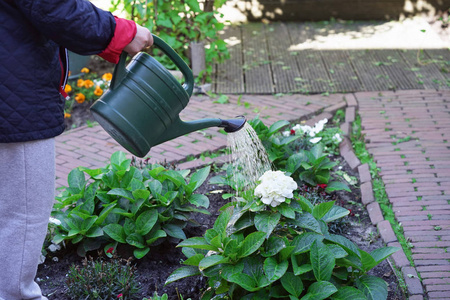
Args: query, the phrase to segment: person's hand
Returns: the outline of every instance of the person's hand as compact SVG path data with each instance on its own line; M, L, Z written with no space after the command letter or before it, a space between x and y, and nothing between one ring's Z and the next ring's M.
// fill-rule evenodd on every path
M134 38L123 50L129 54L130 56L134 56L135 55L143 49L149 47L153 45L153 39L152 35L148 29L137 24L136 23L137 29L137 30L136 34Z

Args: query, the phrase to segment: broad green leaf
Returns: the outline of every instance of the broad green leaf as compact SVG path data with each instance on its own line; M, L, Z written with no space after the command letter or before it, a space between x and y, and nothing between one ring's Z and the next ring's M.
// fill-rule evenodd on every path
M194 237L187 239L180 242L177 246L178 247L189 247L191 248L208 250L218 251L218 249L207 242L205 238L201 237Z
M251 292L255 291L259 289L258 285L255 279L252 277L244 273L237 273L229 277L228 281L232 282L237 284L246 290Z
M277 210L285 217L290 219L294 219L295 217L295 210L291 208L288 204L283 203L277 207Z
M382 279L374 276L364 275L356 279L356 285L359 290L363 292L368 300L386 300L388 293L387 287L388 287L387 283Z
M336 181L332 181L334 182L328 182L327 186L325 190L326 192L330 193L334 191L344 190L350 192L351 192L351 190L348 186L348 185L342 182Z
M77 194L81 193L85 186L85 176L83 172L78 168L75 168L69 173L68 178L68 183L70 191L73 194Z
M195 172L190 179L189 187L190 185L192 189L192 191L194 191L199 187L201 186L208 176L210 172L210 166L208 166L206 167L201 169ZM193 187L192 185L193 183Z
M383 248L378 248L369 253L374 258L378 265L380 263L388 257L399 250L401 249L397 247L381 247Z
M314 275L317 281L329 281L331 277L333 270L335 266L335 259L333 254L326 245L319 241L315 241L311 246L310 257L311 263L313 270Z
M294 246L287 246L280 251L279 256L279 260L287 260L291 255L295 248Z
M270 236L265 243L264 251L261 252L261 256L266 257L273 256L280 252L282 249L286 248L286 244L284 240L281 238L277 236Z
M323 154L323 150L324 146L322 143L317 143L310 151L310 153L314 156L316 160L321 158Z
M303 288L303 283L299 276L297 276L290 272L287 272L281 279L281 283L284 288L288 292L292 295L298 298L302 292L304 287Z
M121 166L126 160L126 156L124 152L120 151L116 151L111 155L111 159L110 160L112 165Z
M201 271L207 268L223 263L227 263L229 260L228 258L221 255L212 255L210 256L204 257L199 263L199 268Z
M377 263L373 257L368 253L367 252L360 249L359 250L361 257L361 261L363 269L366 272L371 269L377 265Z
M165 285L169 284L180 279L185 278L191 276L200 275L200 272L197 267L193 266L184 266L178 269L177 269L169 275L169 276L166 280Z
M322 219L330 210L334 205L334 202L336 201L328 201L330 202L326 202L320 203L315 206L314 206L312 214L316 219Z
M110 224L103 227L103 231L109 236L116 241L120 243L126 243L126 238L124 230L122 226L118 224Z
M96 221L96 225L102 225L102 224L106 218L107 218L111 211L115 208L117 203L116 202L112 202L112 203L105 205L103 205L103 208L99 215L98 219Z
M146 189L136 189L138 190L134 190L132 193L134 199L142 199L147 200L150 195L150 191L149 191Z
M334 206L320 219L327 223L346 216L350 213L350 211L342 207L338 206Z
M233 259L234 259L237 257L238 251L238 244L237 240L233 240L235 239L231 240L225 245L224 251L224 255Z
M140 248L136 249L134 249L133 253L136 258L139 259L143 258L146 254L147 255L150 250L150 248L149 247L145 247L141 249Z
M168 235L175 238L182 239L182 240L186 239L186 236L182 228L174 224L166 224L162 226L162 228L167 234Z
M282 128L287 125L289 125L289 121L285 120L280 120L272 124L269 128L268 134L271 135L278 131Z
M300 167L302 164L308 161L308 158L304 150L302 150L297 153L294 154L289 157L286 163L286 171L291 173L292 174L296 172Z
M208 197L202 194L193 194L189 197L188 201L192 204L198 207L203 207L208 208L210 203Z
M348 299L355 300L367 300L363 292L353 287L349 286L346 286L339 288L339 290L331 296L331 300L350 300Z
M349 253L361 258L359 251L359 250L355 244L343 236L330 234L325 236L325 239L339 245L340 246Z
M304 197L305 196L300 196L298 200L298 201L301 206L302 210L308 212L308 213L312 213L314 207L309 200Z
M333 254L333 255L336 259L341 258L348 256L348 254L343 248L338 245L334 244L327 244L327 246Z
M299 235L297 235L291 243L291 246L294 246L293 254L296 255L306 252L310 250L312 244L316 241L322 241L324 238L324 236L311 232L306 232Z
M85 236L88 237L93 238L103 236L103 230L98 226L93 226L95 227L91 227L86 233Z
M265 211L266 212L261 212L255 215L254 222L255 226L258 231L261 231L266 233L266 238L268 238L271 234L273 230L277 225L280 219L281 215L280 213L276 213Z
M127 236L136 231L136 225L134 221L132 219L128 218L126 218L124 223L123 226L124 231Z
M222 278L228 281L231 276L238 273L242 273L244 269L244 263L241 261L235 265L229 264L227 264L223 266L221 274L220 274Z
M242 258L247 256L251 254L257 250L263 243L265 239L266 233L257 231L250 234L249 234L239 246L239 257Z
M320 282L315 282L309 286L308 290L306 295L299 300L321 300L325 299L329 297L337 291L337 289L332 283L325 281L318 281Z
M296 276L312 271L312 267L311 264L302 264L298 265L297 259L295 256L291 256L291 259L293 271Z
M131 245L142 249L146 247L144 237L137 233L132 233L126 237L126 242Z
M112 189L106 194L111 195L115 195L121 197L123 197L130 200L134 201L134 199L132 194L133 193L123 188L114 188L116 189Z
M154 197L156 197L162 193L162 185L160 181L156 180L151 180L148 185L151 192Z
M264 262L264 271L268 280L271 282L273 282L279 279L284 275L287 270L288 266L288 261L283 261L280 263L278 263L276 258L272 257L268 257Z
M199 253L196 254L183 261L184 266L185 265L198 266L201 260L205 258L205 256Z
M150 245L156 241L157 240L161 238L163 238L167 236L166 232L162 230L159 229L157 230L149 236L147 236L146 244L149 245Z
M81 226L82 233L83 232L85 232L89 230L94 224L98 217L96 216L92 216L84 220Z
M320 234L322 233L320 224L319 223L310 213L303 212L305 213L299 214L299 216L294 220L289 220L288 222L293 224L302 228L308 229Z
M225 210L226 211L221 212L219 216L217 218L213 226L217 233L221 234L225 232L227 226L231 218L233 210L233 207L230 207Z
M134 193L137 190L145 190L145 186L143 182L134 178L132 178L129 184L129 185L128 189Z
M137 217L136 222L136 228L138 233L142 235L145 235L150 232L150 231L158 220L158 211L155 209L150 209L152 210L147 210L143 212Z

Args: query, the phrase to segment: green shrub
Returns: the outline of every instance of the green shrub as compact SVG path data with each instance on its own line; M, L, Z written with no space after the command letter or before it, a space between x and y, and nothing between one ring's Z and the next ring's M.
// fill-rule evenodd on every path
M134 254L135 258L141 258L149 252L151 246L162 242L163 238L169 238L177 242L186 238L183 230L190 220L190 213L195 212L210 214L205 208L209 207L209 199L204 195L193 193L204 182L210 171L209 166L197 171L188 178L189 170L176 171L167 169L160 165L147 165L143 170L130 165L131 160L126 158L124 152L116 152L111 157L111 163L104 168L90 169L81 167L74 169L69 173L68 180L69 185L56 199L52 216L60 221L61 225L56 228L53 243L68 241L74 244L78 244L78 254L84 256L87 251L99 249L104 246L105 251L111 247L116 248L119 243L134 247Z
M137 280L135 272L136 268L131 265L131 259L126 260L115 257L109 260L104 260L102 257L95 260L92 258L84 259L81 267L72 264L67 275L66 286L67 284L67 293L71 299L95 299L102 300L121 299L125 300L140 299L141 289L140 285Z
M328 233L327 223L345 216L350 212L330 201L313 206L306 198L300 196L275 207L269 207L256 200L250 202L242 201L226 205L212 228L207 230L203 237L195 237L182 241L177 247L182 247L187 259L183 262L184 266L174 271L167 280L167 284L188 276L201 275L208 278L209 288L201 299L271 299L275 298L286 299L374 299L370 296L376 294L378 299L387 299L387 283L382 279L366 273L397 250L393 247L384 247L368 253L358 248L353 242L342 236Z

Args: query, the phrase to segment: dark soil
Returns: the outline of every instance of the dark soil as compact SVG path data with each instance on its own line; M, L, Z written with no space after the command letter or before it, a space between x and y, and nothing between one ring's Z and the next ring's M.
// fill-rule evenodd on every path
M183 279L164 287L164 282L173 271L181 266L180 261L185 258L180 249L176 248L176 244L166 242L159 246L151 248L150 253L142 259L133 261L137 267L137 273L143 292L142 297L151 297L156 290L160 296L166 292L170 299L180 299L177 294L182 295L184 300L190 298L194 300L200 299L201 292L206 288L206 280L199 276ZM366 251L371 251L384 245L378 235L377 230L371 223L367 211L361 203L359 188L352 187L352 193L344 192L338 192L331 195L332 199L336 200L336 204L351 210L351 214L346 218L344 222L337 225L335 229ZM39 266L37 278L43 292L50 300L63 300L70 299L66 294L67 289L65 283L67 271L72 264L81 265L82 258L77 256L75 249L68 248L58 253L54 256L50 254L47 258L45 263ZM224 190L223 186L205 184L196 191L208 196L210 200L209 210L211 215L199 215L193 216L202 226L187 229L187 236L199 236L207 229L211 227L218 215L218 209L228 202L220 194L210 191ZM389 294L387 300L406 300L402 292L395 274L388 262L384 261L372 270L371 274L381 278L388 283ZM358 174L351 170L345 162L341 160L339 164L346 173L352 176L358 176ZM132 256L123 251L119 251L120 256L126 258ZM96 256L96 252L89 255Z

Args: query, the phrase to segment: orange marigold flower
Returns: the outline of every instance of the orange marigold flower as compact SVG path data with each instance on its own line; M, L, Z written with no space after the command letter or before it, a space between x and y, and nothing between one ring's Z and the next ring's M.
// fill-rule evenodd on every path
M94 86L94 82L93 81L88 79L89 80L85 80L84 83L84 87L89 89L90 88Z
M75 98L76 102L80 103L80 104L84 102L85 100L85 95L81 93L77 93L75 96Z
M112 79L112 74L110 73L105 73L104 75L103 73L102 79L105 81L111 81Z
M97 85L94 91L94 95L99 96L101 96L103 94L103 90L98 86Z
M91 71L87 68L85 67L81 69L81 72L84 73L88 73Z
M64 118L70 118L71 116L72 115L68 113L64 113Z
M72 90L72 89L71 85L67 84L66 85L64 89L66 93L70 93Z
M85 81L82 79L78 79L77 82L77 87L83 87L85 85Z

